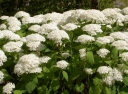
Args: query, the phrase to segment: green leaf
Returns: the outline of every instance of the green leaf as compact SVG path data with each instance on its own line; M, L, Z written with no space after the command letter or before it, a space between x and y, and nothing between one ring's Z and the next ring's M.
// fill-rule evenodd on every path
M41 86L43 87L39 87L38 90L38 94L49 94L48 88L45 86Z
M93 84L96 85L101 84L101 79L100 79L96 77L93 79Z
M127 76L123 78L123 83L126 85L128 85L128 77Z
M114 86L116 85L112 86L112 94L116 94L116 86Z
M93 92L94 90L93 94L101 94L102 90L102 86L100 85L95 85L97 86L93 86Z
M105 94L112 94L111 89L112 88L105 87Z
M66 79L67 82L68 80L68 76L67 72L63 71L62 73L64 78Z
M86 59L88 64L89 63L91 65L93 65L95 63L94 60L93 52L92 51L88 51L86 54Z
M26 90L30 93L36 88L36 86L35 82L28 82L25 86Z
M77 83L74 88L77 92L82 92L84 89L84 84L80 82L81 83Z
M13 93L16 94L21 94L23 93L19 90L14 90Z
M114 47L111 52L113 54L111 54L113 59L118 59L118 49Z
M59 79L53 79L53 81L52 81L50 86L52 86L50 88L55 91L59 89L60 86Z

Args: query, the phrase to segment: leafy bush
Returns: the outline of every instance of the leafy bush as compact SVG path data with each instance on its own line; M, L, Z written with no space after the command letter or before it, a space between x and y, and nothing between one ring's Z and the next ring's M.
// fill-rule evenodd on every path
M115 8L107 8L101 11L88 9L88 10L81 9L73 10L66 11L62 13L58 13L54 12L45 14L45 15L41 14L33 16L30 16L30 14L23 11L19 11L13 16L1 16L0 33L0 85L0 93L11 94L12 91L15 94L74 94L72 93L81 94L124 94L128 93L127 89L128 83L128 34L128 18L127 14L128 8L121 9Z

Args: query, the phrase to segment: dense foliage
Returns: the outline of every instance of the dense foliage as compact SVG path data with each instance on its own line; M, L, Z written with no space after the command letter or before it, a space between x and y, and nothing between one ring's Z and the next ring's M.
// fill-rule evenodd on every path
M21 10L24 11L28 12L32 15L43 13L43 14L46 13L53 12L53 11L57 12L61 12L61 13L67 10L76 9L80 8L83 9L88 9L93 8L102 10L103 9L109 7L113 7L113 4L114 0L0 0L0 14L3 15L13 15L17 12Z

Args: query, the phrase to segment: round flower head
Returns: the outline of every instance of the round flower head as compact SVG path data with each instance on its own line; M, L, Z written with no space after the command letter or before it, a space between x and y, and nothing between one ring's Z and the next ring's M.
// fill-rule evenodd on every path
M4 74L1 70L0 72L0 83L1 85L4 81Z
M79 50L80 58L83 59L85 58L86 54L86 50L87 49L83 48Z
M34 54L28 54L26 55L22 55L24 56L20 57L17 63L14 68L14 74L15 72L18 76L23 74L26 73L40 73L42 70L43 69L38 66L41 64L38 57Z
M1 24L0 27L0 29L4 30L2 29L7 29L7 26L5 24Z
M123 8L121 12L125 15L128 15L128 7L124 7L126 8Z
M61 68L62 69L66 69L67 65L68 67L68 62L64 61L66 60L62 60L57 62L57 67Z
M94 37L87 35L84 34L79 36L78 37L76 41L77 42L81 42L79 43L85 44L89 42L95 41Z
M34 17L30 17L26 16L28 17L23 17L22 20L22 24L25 24L36 23L36 21Z
M104 31L101 30L101 26L98 24L89 24L85 25L82 29L84 31L86 31L89 35L94 36L92 35L97 35L97 33L102 33Z
M109 39L105 37L98 37L96 41L97 42L101 44L105 44L110 43L110 39Z
M89 74L93 74L93 70L90 68L84 68L84 70L87 74L91 75Z
M5 20L9 18L9 16L1 16L0 18L1 20Z
M17 12L14 16L17 18L26 17L30 17L30 14L26 12L22 11Z
M4 61L5 63L7 60L7 58L5 54L1 49L0 51L0 66L2 66Z
M39 25L33 25L29 27L28 30L36 32L38 32L38 30L39 30L41 26Z
M107 66L100 66L97 70L98 73L102 75L102 74L106 74L110 72L110 71L113 69Z
M66 59L67 58L71 55L67 52L63 53L62 52L61 56Z
M128 62L128 52L124 52L118 56L121 57L123 61Z
M13 89L15 88L15 84L10 82L8 83L4 86L3 87L3 93L6 94L12 94Z
M128 38L128 36L121 32L116 32L112 33L109 35L115 39L124 39Z
M76 29L78 26L72 23L68 23L65 25L61 26L62 28L63 29L69 31Z
M51 58L48 56L42 56L44 57L40 57L39 59L41 63L47 63Z
M97 51L97 53L101 58L105 58L108 53L110 53L110 51L104 48L101 48L101 49Z

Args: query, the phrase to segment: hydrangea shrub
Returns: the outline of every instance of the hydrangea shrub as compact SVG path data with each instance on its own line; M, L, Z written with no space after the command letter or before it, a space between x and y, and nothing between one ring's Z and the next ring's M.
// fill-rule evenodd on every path
M108 8L101 11L92 9L85 10L83 9L72 10L66 11L62 13L56 13L56 12L32 16L28 13L21 11L17 12L14 16L1 16L0 18L1 22L0 27L0 86L0 93L9 94L13 93L16 94L74 94L72 93L79 94L127 94L128 78L128 17L127 15L128 7L123 9L115 8Z

